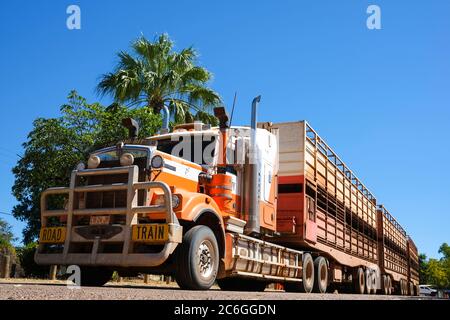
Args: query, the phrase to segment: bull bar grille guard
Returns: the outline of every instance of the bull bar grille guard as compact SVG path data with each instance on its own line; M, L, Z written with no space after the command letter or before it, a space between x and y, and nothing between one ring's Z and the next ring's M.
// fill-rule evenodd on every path
M39 264L69 265L73 264L86 265L149 267L161 265L182 241L182 227L172 209L172 197L170 187L165 182L138 182L138 167L134 165L121 167L78 170L72 170L70 187L56 187L46 189L41 195L41 217L42 227L46 226L49 217L67 216L67 223L66 228L67 232L62 253L42 253L43 244L39 244L34 260ZM122 253L98 253L99 242L104 240L98 238L94 239L91 253L70 253L69 249L72 238L76 236L72 227L73 216L94 215L108 214L113 215L126 214L126 224L122 225L123 243ZM131 229L133 225L137 224L137 215L141 213L160 212L166 212L166 222L168 226L168 239L161 251L156 253L132 253ZM83 192L116 191L117 190L127 190L127 197L126 208L74 209L75 194ZM116 183L108 185L98 185L76 186L77 178L98 175L108 175L111 174L128 174L128 183ZM164 205L137 206L137 190L148 190L153 188L163 190L165 201ZM68 199L66 208L59 210L47 210L47 196L67 193Z

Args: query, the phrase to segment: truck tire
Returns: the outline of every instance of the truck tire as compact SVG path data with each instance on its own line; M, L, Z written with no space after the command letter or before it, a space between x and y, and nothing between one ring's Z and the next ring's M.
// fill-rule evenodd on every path
M382 293L385 295L389 295L390 293L389 281L389 277L387 275L383 275L382 278Z
M409 294L410 296L414 296L414 285L411 281L409 284Z
M318 256L314 261L314 268L315 274L314 281L313 292L318 293L326 293L328 284L328 265L327 261L324 257Z
M401 279L400 280L398 283L398 287L396 291L397 296L398 295L403 295L401 296L405 295L405 286L404 281L405 280Z
M199 225L193 227L184 234L182 243L177 247L175 255L176 263L175 279L181 289L200 290L208 290L215 282L219 264L219 253L217 241L214 234L210 228L203 225Z
M354 292L357 294L364 294L365 292L366 285L365 282L365 278L366 280L365 274L362 268L360 267L359 267L356 272L355 275L353 282L354 286Z
M366 280L365 278L366 286L366 293L369 294L375 294L376 292L376 281L375 274L368 269L366 269L365 274Z
M228 291L248 291L261 292L265 290L267 284L265 281L261 281L253 279L233 278L223 278L221 279L216 279L217 283L221 290Z
M302 271L302 282L285 282L285 291L290 292L296 292L311 293L313 289L314 283L314 261L310 253L303 254Z
M113 270L108 269L100 267L93 267L82 266L80 269L80 286L97 287L102 286L108 282L112 278Z
M392 295L393 292L392 283L391 277L388 275L387 274L388 286L388 295Z

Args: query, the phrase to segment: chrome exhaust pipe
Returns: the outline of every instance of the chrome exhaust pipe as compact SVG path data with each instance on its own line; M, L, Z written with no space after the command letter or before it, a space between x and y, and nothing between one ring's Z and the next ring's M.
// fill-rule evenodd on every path
M259 166L257 154L257 141L256 143L257 135L256 136L257 128L257 121L258 103L260 102L261 96L259 95L253 99L252 104L251 127L251 133L249 151L249 162L246 169L248 170L247 188L248 200L246 207L247 215L247 223L245 227L245 233L249 235L260 234L260 215L259 196L260 192L259 187Z
M164 105L161 110L163 113L162 126L160 132L162 134L168 133L169 131L169 123L170 113L168 107Z

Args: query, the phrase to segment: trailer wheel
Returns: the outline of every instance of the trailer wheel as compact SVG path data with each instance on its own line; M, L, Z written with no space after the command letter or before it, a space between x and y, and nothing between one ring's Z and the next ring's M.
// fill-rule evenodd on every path
M375 273L368 269L366 269L365 274L366 280L365 278L366 286L366 293L369 294L375 294L376 292L376 278Z
M106 268L82 266L80 269L80 286L97 287L102 286L106 284L111 278L114 271Z
M389 277L387 275L383 275L382 278L382 293L385 295L389 295L390 293L389 281Z
M221 290L230 291L248 291L261 292L265 290L267 284L265 281L261 281L253 279L233 278L223 278L221 279L216 279L217 283Z
M314 263L310 253L303 254L302 271L302 282L285 282L285 291L290 292L300 292L309 293L313 290L314 282Z
M409 282L409 294L410 296L414 296L414 284L411 282Z
M401 278L398 284L398 290L397 288L396 293L403 296L404 294L405 296L405 281L402 279Z
M366 285L365 282L365 277L366 279L363 269L360 267L359 267L356 272L353 282L354 282L354 289L355 293L360 294L364 294L365 292Z
M318 293L326 293L328 284L328 265L327 261L324 257L318 256L314 261L314 268L315 274L314 281L313 292Z
M392 285L392 281L390 276L387 276L388 282L388 295L392 295L393 291Z
M198 290L207 290L215 283L219 262L219 253L217 241L213 232L209 227L203 225L199 225L192 228L183 236L183 240L176 250L175 256L176 262L176 267L175 276L177 284L183 289Z

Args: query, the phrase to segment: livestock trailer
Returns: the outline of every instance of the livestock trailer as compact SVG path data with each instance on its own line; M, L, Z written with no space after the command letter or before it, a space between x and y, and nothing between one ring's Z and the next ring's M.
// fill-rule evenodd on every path
M281 236L274 241L290 247L319 252L327 257L330 263L330 283L341 284L348 282L358 275L359 269L378 265L378 232L376 198L353 172L306 121L293 122L272 124L272 127L278 129L279 143L278 202L277 215L277 230Z

